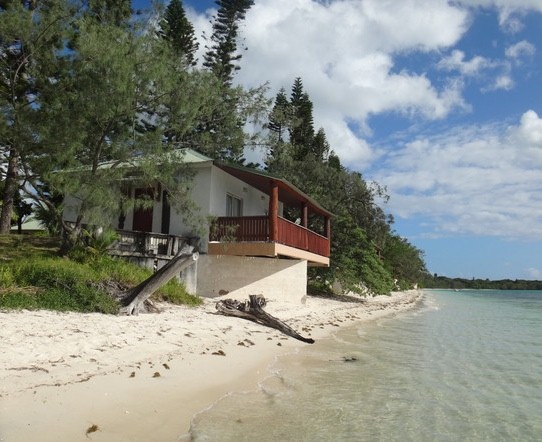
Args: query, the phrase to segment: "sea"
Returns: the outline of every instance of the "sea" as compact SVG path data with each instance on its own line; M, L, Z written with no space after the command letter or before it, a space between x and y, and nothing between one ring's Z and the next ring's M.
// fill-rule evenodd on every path
M354 325L291 354L279 357L272 365L270 375L254 391L231 393L194 418L190 435L194 441L486 441L542 441L542 291L433 290L424 292L423 300L413 309L394 316Z

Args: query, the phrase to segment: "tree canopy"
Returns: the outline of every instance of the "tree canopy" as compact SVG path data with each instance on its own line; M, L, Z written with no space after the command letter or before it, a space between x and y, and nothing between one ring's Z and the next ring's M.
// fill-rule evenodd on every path
M228 95L236 98L236 106L225 111L224 86L211 71L190 68L187 63L179 63L178 48L166 39L158 39L136 20L126 21L124 2L91 1L67 1L41 2L30 8L15 2L6 3L1 11L0 30L2 49L6 61L0 65L1 95L0 152L7 165L2 188L2 233L8 232L15 203L19 191L55 215L69 247L80 240L82 222L99 224L122 209L126 196L122 186L123 178L136 163L141 183L157 184L169 192L171 202L189 213L190 203L187 196L190 174L178 172L178 148L187 143L193 148L214 155L229 148L222 141L232 137L227 125L222 124L223 132L212 134L200 129L217 115L228 115L234 121L245 121L262 104L259 90L247 91L239 87L227 89ZM75 223L67 224L62 217L62 207L58 206L58 194L76 196L77 203L71 209L76 211ZM237 144L242 146L245 134L236 130Z
M329 285L338 281L344 290L363 291L363 286L375 293L388 293L395 288L406 288L421 280L426 271L422 252L392 231L393 218L382 210L377 201L387 201L386 189L375 183L367 183L360 173L350 171L341 165L339 157L334 153L327 139L324 129L314 130L313 105L308 94L304 89L301 78L295 78L289 100L283 88L277 93L274 104L269 116L269 147L265 163L269 172L283 176L318 201L335 215L332 219L331 264L329 269L311 270L310 275L313 281ZM299 215L296 210L291 210L285 214L294 220Z
M213 20L213 31L201 68L196 63L197 41L181 0L172 0L157 21L147 22L134 18L129 0L45 0L41 2L0 0L0 159L0 233L8 233L15 212L20 218L27 210L23 202L32 200L41 217L49 220L51 229L60 229L68 249L81 240L83 223L100 224L115 217L129 202L123 183L128 176L145 186L155 186L169 193L172 205L190 217L192 205L189 196L192 175L179 167L180 148L189 147L216 159L243 163L244 151L254 138L265 134L265 169L287 179L332 212L331 268L310 269L311 283L325 288L337 283L345 290L387 293L392 289L408 287L427 276L422 252L392 230L393 220L379 205L387 200L386 189L376 183L367 183L362 174L347 169L333 150L323 127L315 128L314 106L300 76L294 79L290 93L280 89L271 108L266 85L251 89L231 85L239 64L239 27L254 2L250 0L217 0L218 11ZM64 221L62 195L71 195L72 224ZM261 121L265 131L255 134L244 129L248 121ZM311 228L322 231L324 222L315 215L308 220ZM287 208L285 216L296 220L300 208Z

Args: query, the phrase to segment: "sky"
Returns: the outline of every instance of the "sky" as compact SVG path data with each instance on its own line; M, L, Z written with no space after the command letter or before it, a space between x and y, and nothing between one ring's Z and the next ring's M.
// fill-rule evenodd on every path
M333 150L338 154L344 166L386 187L391 200L381 207L395 218L394 231L424 252L429 272L452 277L494 279L542 279L542 0L255 0L241 28L243 54L235 81L248 88L268 82L271 99L282 87L289 93L295 77L300 77L314 105L315 128L323 127ZM184 0L183 5L199 36L211 34L210 21L217 8L213 0ZM148 0L135 0L134 6L146 6Z

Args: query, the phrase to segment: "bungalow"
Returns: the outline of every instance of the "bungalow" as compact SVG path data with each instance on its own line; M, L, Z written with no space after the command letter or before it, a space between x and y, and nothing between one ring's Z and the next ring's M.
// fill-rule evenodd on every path
M143 208L133 205L114 222L121 238L111 253L150 267L159 267L172 258L184 242L195 242L199 244L200 259L181 276L190 291L206 298L228 294L233 297L245 298L250 294L263 294L268 298L299 302L306 292L307 266L328 266L330 257L330 221L331 213L286 180L271 176L265 172L215 161L190 149L184 149L181 159L195 171L190 194L200 218L209 220L198 234L169 203L168 193L157 188L140 188L133 182L127 190L133 199L151 196L152 204ZM299 215L294 222L283 217L288 208L295 208ZM70 199L66 198L65 218L75 217L70 211ZM319 231L310 230L316 224Z

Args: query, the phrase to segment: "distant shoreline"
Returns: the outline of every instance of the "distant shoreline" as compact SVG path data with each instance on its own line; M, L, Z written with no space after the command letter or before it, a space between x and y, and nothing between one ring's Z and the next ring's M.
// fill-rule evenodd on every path
M144 439L151 441L177 440L188 432L192 417L229 392L255 388L257 382L268 375L268 367L277 355L308 344L286 337L279 332L247 321L215 314L215 300L206 300L202 307L167 306L162 313L134 317L40 311L0 312L2 335L0 343L0 439L7 442L32 440L53 441L61 439L73 441L119 441ZM341 327L390 315L412 308L423 296L422 291L408 291L370 298L364 303L344 302L308 296L305 305L269 302L265 310L286 322L301 334L319 340Z

